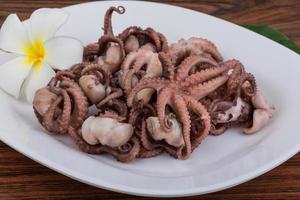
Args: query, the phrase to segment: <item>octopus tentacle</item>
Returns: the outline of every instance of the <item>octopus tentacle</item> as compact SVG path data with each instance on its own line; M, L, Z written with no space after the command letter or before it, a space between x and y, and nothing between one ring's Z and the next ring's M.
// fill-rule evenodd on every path
M57 71L55 77L52 78L48 84L49 86L49 90L54 93L58 95L60 94L60 88L58 86L58 82L63 80L67 80L70 81L74 79L75 79L76 75L70 71Z
M214 43L213 43L210 41L206 39L201 38L201 42L205 43L200 47L203 49L204 53L205 52L212 56L217 62L221 62L223 59L222 55L220 53L217 49L217 48ZM199 38L191 38L192 40L195 39L197 40Z
M59 120L59 132L62 133L66 133L69 125L70 120L71 108L71 101L69 96L66 90L61 90L61 93L63 97L64 102L63 106L63 110L61 116Z
M210 116L206 108L199 102L194 99L195 98L185 96L185 101L189 103L188 104L189 109L190 109L198 115L202 117L201 118L204 122L204 127L201 133L197 133L197 135L192 142L193 149L200 144L203 139L207 136L208 136L211 126L211 121Z
M150 142L151 139L149 137L146 130L146 123L144 120L142 123L142 130L141 137L140 139L142 144L138 158L146 158L158 156L159 154L163 153L165 146L167 149L167 145L157 144Z
M61 88L65 88L69 95L72 96L72 97L74 101L74 107L73 111L71 115L71 121L73 125L74 128L80 127L85 119L87 115L88 109L88 103L87 99L82 90L78 84L72 81L69 81L63 80L60 85L61 85Z
M99 145L91 145L84 141L82 138L73 127L68 128L68 132L70 136L75 142L80 149L84 152L91 154L97 154L108 153L112 155L118 160L122 162L128 162L134 159L138 156L140 148L140 145L138 139L134 137L129 141L130 149L127 148L127 151L121 151L117 148L113 148L106 146L98 144Z
M166 52L168 49L168 43L166 38L162 33L158 32L157 32L160 38L161 44L162 48L161 46L161 51L164 52Z
M143 89L147 88L151 88L157 90L155 91L160 91L164 85L168 83L169 81L164 79L158 78L148 78L140 81L131 91L127 97L127 105L130 107L132 107L132 105L135 99L134 99L137 93Z
M70 120L71 106L71 101L69 96L66 91L67 90L61 90L61 92L62 96L60 96L52 103L43 117L42 124L48 131L62 134L66 133L69 125ZM62 101L63 101L63 106L62 110L59 114L59 116L55 116L57 115L57 111Z
M161 51L162 47L161 49L161 40L160 40L161 38L159 34L153 29L151 28L147 28L145 31L149 37L150 38L152 39L154 43L157 50L157 51Z
M87 99L81 90L73 88L69 88L71 89L66 89L69 94L73 96L74 102L74 106L75 104L73 111L71 115L71 122L74 128L80 127L86 118L87 117L88 107L88 103Z
M228 69L228 67L226 66L219 66L221 67L216 67L210 68L196 72L197 73L191 75L182 82L181 86L184 87L190 87L190 86L198 84L208 80L214 78L219 75L224 74Z
M96 62L99 49L99 44L97 43L93 43L88 45L84 48L83 57L83 62L89 62L91 63ZM81 63L80 64L76 64L76 65L80 65Z
M218 136L223 134L227 129L227 128L224 124L220 125L219 124L217 125L213 125L212 123L211 127L210 132L209 134L214 136Z
M241 88L244 92L246 96L253 97L257 92L257 86L255 78L251 73L246 73L243 77L241 81Z
M59 80L55 77L53 77L48 84L49 88L49 90L53 93L58 95L60 94L60 90L57 86L57 84Z
M127 28L124 31L117 36L120 38L124 41L131 35L141 34L143 30L139 27L135 26L131 26Z
M122 162L128 162L133 160L138 156L140 149L140 144L137 138L135 137L133 137L129 143L127 145L129 144L131 149L125 148L129 150L122 152L116 150L112 150L112 149L105 146L102 148L104 148L103 150L108 153L112 155L118 160Z
M245 124L249 123L249 120L251 120L251 114L253 110L252 106L246 102L240 97L238 95L234 101L230 101L218 100L213 101L209 107L209 111L211 118L211 120L214 125L211 130L211 134L218 135L222 134L228 128L235 125L240 124Z
M174 107L182 125L182 131L185 144L184 148L179 148L179 150L177 153L178 158L181 159L186 159L190 157L192 150L190 136L191 122L190 117L188 113L187 105L183 97L182 97L178 95L174 95Z
M90 72L94 72L95 75L101 80L103 84L108 85L109 83L109 72L104 69L98 64L89 64L91 65L87 65L81 72L81 76L88 74ZM100 73L97 73L98 72Z
M152 52L149 56L149 51L144 50L140 50L136 52L131 52L125 59L125 60L122 65L122 71L123 75L121 79L121 86L127 91L129 91L132 87L132 83L134 74L140 70L148 61L149 63L149 57L153 55Z
M134 126L135 128L135 123L137 122L139 115L141 115L143 112L143 103L142 101L138 101L137 103L133 105L133 106L130 110L129 116L128 123Z
M124 14L125 12L125 8L123 6L120 6L116 7L110 7L106 12L104 20L104 26L103 31L104 29L104 35L114 35L113 33L112 24L112 20L111 20L113 12L117 12L119 14Z
M121 66L121 70L120 85L127 91L131 88L132 82L132 77L136 71L137 71L142 67L145 62L145 54L143 54L147 51L141 50L138 51L129 53L125 58Z
M215 45L211 42L205 39L193 37L187 40L183 39L180 39L177 43L171 44L166 52L171 56L171 59L173 64L177 64L182 61L186 57L195 55L207 57L209 59L217 62L221 62L223 60L222 56L219 52Z
M163 154L163 148L158 148L151 150L146 150L146 149L142 147L141 146L140 151L137 157L140 158L148 158L155 157L161 154L162 152Z
M237 60L234 59L232 60L227 61L221 64L227 66L228 66L233 70L229 77L228 81L227 82L227 86L228 94L229 96L236 93L238 90L241 80L242 75L245 73L245 70L243 65Z
M131 26L124 30L118 37L120 38L126 43L129 39L137 41L138 45L133 48L126 48L126 53L129 53L136 50L144 45L148 43L153 43L154 46L156 51L159 52L168 48L166 38L160 33L151 28L146 28L148 29L144 30L142 28L135 26Z
M156 116L156 112L153 106L149 104L146 104L141 100L131 108L129 116L128 123L133 125L136 129L138 121L144 121L147 117L152 116Z
M134 75L136 72L136 70L132 69L131 69L127 71L128 72L124 74L123 77L124 77L122 85L125 91L128 93L134 85L133 84L133 79Z
M136 51L138 52L132 52L128 53L123 62L122 61L121 70L124 71L130 69L132 69L132 63L134 63L137 57L139 57L141 53L141 51Z
M158 58L158 54L156 53L151 52L153 51L147 50L142 49L138 51L141 52L139 57L137 57L135 62L133 66L133 68L137 73L143 66L143 65L147 64L149 67L147 68L151 67L152 64L157 64L158 66L158 62L160 62Z
M126 117L118 115L120 114L113 111L105 111L105 112L100 114L99 117L106 118L111 118L117 120L118 122L122 122L122 121L126 120Z
M137 109L132 108L130 111L128 122L130 124L134 127L137 126L135 125L138 120L138 118L141 114L141 112Z
M153 77L157 77L162 75L162 67L157 53L153 53L152 51L140 49L138 51L130 53L125 59L125 60L122 65L122 70L119 78L120 84L125 90L128 94L131 89L139 80L140 79ZM142 99L146 102L149 95L151 96L153 92L152 90L146 90L141 93ZM141 68L145 66L146 70Z
M141 134L140 139L143 147L148 150L152 150L158 147L160 146L157 144L151 143L149 137L147 133L146 124L146 123L144 120L142 123L141 130Z
M100 108L104 105L108 103L110 101L117 98L121 97L123 95L123 91L120 89L115 89L115 91L107 96L96 105L99 109Z
M136 52L132 52L128 54L127 55L123 61L121 65L120 77L119 78L119 83L123 88L129 86L124 86L128 84L129 83L125 83L126 81L127 75L130 70L133 72L131 72L133 75L134 71L133 68L133 64L136 60L136 58L140 56L141 52L142 51L138 51ZM132 80L130 78L130 82L129 84L131 85Z
M82 138L77 132L77 130L71 126L68 130L68 133L73 140L74 140L77 145L81 150L82 151L86 153L93 154L99 154L103 153L103 149L102 145L91 145L89 144L85 141Z
M75 76L75 80L79 80L80 79L82 70L88 66L89 65L91 64L88 62L84 62L82 63L76 64L71 67L70 70Z
M224 112L229 109L233 106L233 103L231 102L225 101L222 99L216 99L212 101L208 107L208 110L212 119L211 119L214 124L215 124L219 123L215 120L215 113L220 111L223 112Z
M58 129L59 129L59 127L57 123L58 122L54 120L54 116L57 109L60 103L62 102L63 98L62 96L59 96L50 106L47 111L43 117L42 124L49 132L55 132L60 133Z
M66 79L71 80L75 78L75 75L70 71L66 71L66 70L64 71L57 71L55 77L59 80L61 80Z
M169 132L171 128L171 124L168 122L168 118L166 116L166 112L165 114L166 108L166 107L169 103L170 106L170 102L172 95L172 90L171 90L168 88L163 88L159 94L157 98L157 113L159 122L161 127L164 131Z
M74 81L70 80L62 80L60 84L60 88L66 89L67 88L79 88L81 91L81 89L78 84Z
M224 75L217 77L206 82L198 84L199 85L193 86L191 87L186 90L196 99L199 100L215 90L222 85L228 80L228 76L227 75Z
M179 81L183 80L188 77L190 70L195 66L201 63L207 63L213 66L219 66L217 65L219 64L212 60L202 56L192 56L188 57L183 61L182 62L178 67L176 75L176 80Z
M112 100L109 106L114 107L114 109L118 111L118 113L121 117L125 117L126 118L128 114L128 109L126 103L116 99Z
M110 43L114 43L118 44L118 45L120 49L121 57L124 58L125 56L124 44L122 40L114 36L107 35L103 35L99 40L99 42L98 40L99 46L98 55L103 55L106 51L108 47L109 42Z
M128 114L128 111L126 103L118 99L112 99L105 104L101 105L101 108L105 108L104 109L108 108L113 110L117 112L118 116L122 117L122 118L126 119Z
M159 57L161 61L163 66L167 69L168 75L168 79L170 80L174 80L175 74L175 68L170 58L166 53L162 52L160 54L159 52Z

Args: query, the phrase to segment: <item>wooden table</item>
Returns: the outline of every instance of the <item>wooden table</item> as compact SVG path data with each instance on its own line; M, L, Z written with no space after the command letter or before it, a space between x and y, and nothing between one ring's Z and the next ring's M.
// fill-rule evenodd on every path
M0 200L17 199L95 199L142 199L134 196L120 194L92 187L73 180L57 173L27 158L4 144L0 142ZM256 23L267 24L283 32L300 45L300 1L298 0L224 0L207 0L203 1L166 0L162 2L189 8L203 12L237 23ZM230 189L212 194L195 197L191 197L186 199L249 199L300 199L300 153L277 168L256 179ZM0 0L0 25L9 13L16 13L23 19L29 16L32 11L41 7L61 7L78 3L87 2L82 0L60 0L46 1L28 0L24 1L20 0Z

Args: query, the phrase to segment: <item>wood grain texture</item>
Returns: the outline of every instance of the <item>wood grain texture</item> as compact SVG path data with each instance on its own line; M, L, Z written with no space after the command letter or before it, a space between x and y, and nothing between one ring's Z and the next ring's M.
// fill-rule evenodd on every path
M21 199L102 199L142 199L134 196L120 194L92 187L78 182L57 173L29 159L0 142L0 200ZM283 32L300 46L300 0L207 0L203 1L189 0L164 0L159 2L180 6L207 13L236 23L248 23L267 24ZM250 200L259 199L269 200L282 199L300 199L300 153L282 165L271 171L253 180L230 189L215 193L201 196L185 198L186 199L212 199L216 200L233 199L246 199ZM0 0L0 25L9 13L16 13L23 19L29 17L31 12L36 9L42 7L61 7L78 3L87 2L82 0L47 0L43 1L33 0Z

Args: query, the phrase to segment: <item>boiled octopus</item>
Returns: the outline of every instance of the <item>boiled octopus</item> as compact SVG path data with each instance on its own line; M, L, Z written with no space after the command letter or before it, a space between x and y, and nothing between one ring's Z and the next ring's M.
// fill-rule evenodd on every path
M47 86L36 91L33 103L33 110L40 124L48 131L55 134L64 134L70 137L77 145L80 150L89 154L108 154L123 162L154 157L165 152L174 157L181 160L188 159L205 138L211 135L220 135L233 126L243 127L244 135L252 134L259 131L272 121L275 110L274 106L268 102L257 85L254 75L248 72L240 61L233 59L225 61L214 43L201 37L192 37L188 39L181 39L177 42L170 45L164 35L150 27L144 28L137 26L130 26L118 34L114 34L112 26L112 13L125 14L125 7L109 7L104 17L103 33L97 41L86 46L83 55L83 62L70 66L70 69L60 71L58 70Z
M169 72L168 79L160 78L150 78L142 80L133 88L128 96L127 101L128 106L131 107L133 104L137 93L143 89L147 88L151 88L157 91L157 112L159 124L164 132L170 132L174 123L167 117L166 112L168 105L177 115L179 120L182 124L182 135L184 139L184 145L178 148L177 157L181 159L186 159L192 154L192 144L190 136L191 121L189 111L193 112L200 116L204 121L204 127L201 133L198 133L198 138L193 143L197 146L209 133L211 124L210 120L210 116L206 108L199 101L199 100L218 88L228 80L227 72L230 68L225 63L221 66L202 56L192 56L188 57L178 66L175 72L175 66L171 63L171 59L165 54L160 54L164 64L165 64ZM216 66L214 67L200 71L194 74L190 75L189 74L191 68L202 63L208 63ZM152 132L152 138L154 133Z
M119 85L123 88L128 94L134 86L141 80L146 78L161 77L163 72L162 64L159 58L159 54L151 51L152 50L139 49L138 51L132 52L127 55L123 62L121 66L121 70L119 72ZM146 104L151 99L149 98L155 91L151 89L145 89L141 91L137 95L139 100L143 100Z
M104 35L99 38L98 43L94 43L87 46L84 51L84 60L88 62L94 62L100 64L105 69L113 73L118 70L121 63L125 56L125 52L124 45L123 41L118 37L114 36L112 26L112 20L111 20L113 12L117 12L118 14L122 14L125 12L125 8L121 6L117 7L112 7L108 9L105 15L104 20Z
M36 115L41 124L50 132L58 133L63 134L67 132L69 126L72 124L73 127L80 127L85 119L86 115L87 115L88 105L87 99L79 85L70 78L64 75L63 73L57 72L55 77L50 81L49 86L39 89L36 93L33 102L33 107Z

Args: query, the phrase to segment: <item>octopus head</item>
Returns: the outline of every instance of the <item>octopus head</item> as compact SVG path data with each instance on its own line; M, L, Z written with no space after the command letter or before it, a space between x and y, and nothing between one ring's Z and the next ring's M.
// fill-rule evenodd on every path
M109 71L113 73L114 72L115 72L120 69L119 68L122 61L122 52L119 46L115 45L112 45L107 49L106 54L104 60L106 64L107 66L108 64Z
M144 44L142 47L141 45L141 49L147 50L152 52L156 52L156 48L153 44L149 43Z
M39 115L43 116L46 113L50 106L58 97L55 93L51 92L47 86L36 91L33 102L33 106L36 111Z
M258 90L251 100L253 105L255 109L253 115L253 119L252 126L247 128L244 128L243 132L246 134L252 134L260 130L264 127L270 122L273 117L275 111L275 107L267 101L265 97L263 95L260 90Z
M95 145L100 143L102 145L106 145L110 147L119 147L127 143L133 134L133 126L127 123L121 123L116 120L116 119L105 117L97 117L91 116L84 121L81 132L83 138L87 143L91 145Z
M125 52L128 53L135 51L139 49L139 42L137 37L133 35L130 35L125 42Z
M82 89L92 103L96 103L102 100L106 95L106 87L98 81L96 76L94 75L83 75L79 80L79 84Z
M184 145L184 141L182 133L182 128L179 122L174 118L170 118L171 125L171 129L170 132L165 132L161 127L159 121L157 117L148 117L146 121L147 125L147 129L153 139L158 141L160 140L164 140L170 145L176 147L180 147Z

